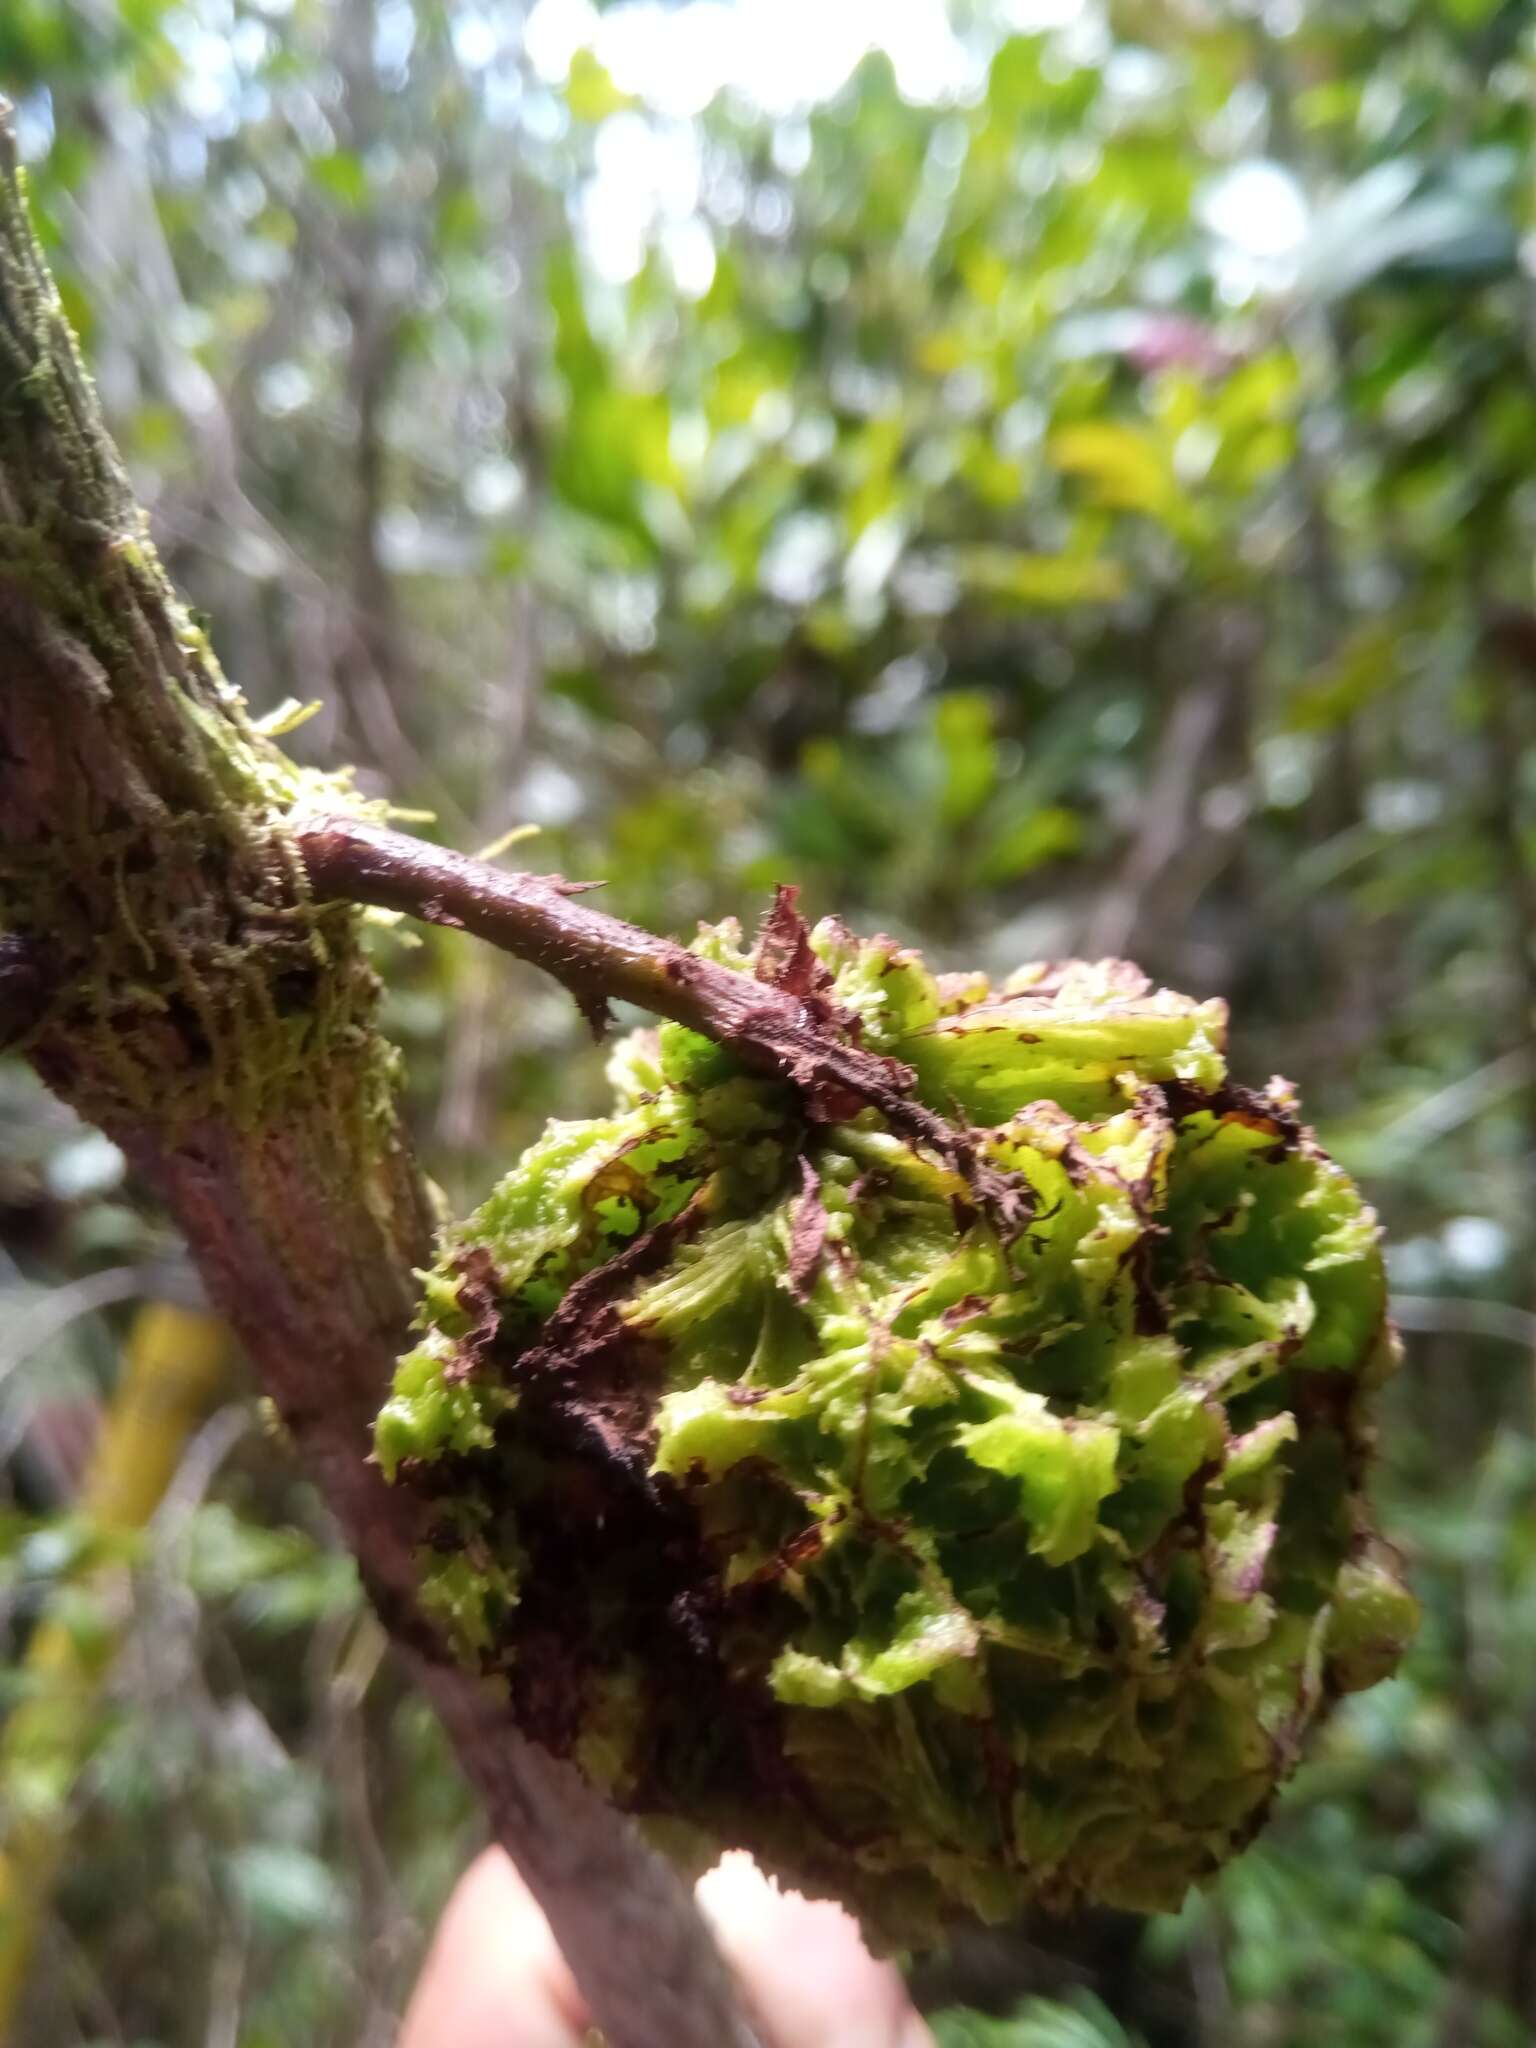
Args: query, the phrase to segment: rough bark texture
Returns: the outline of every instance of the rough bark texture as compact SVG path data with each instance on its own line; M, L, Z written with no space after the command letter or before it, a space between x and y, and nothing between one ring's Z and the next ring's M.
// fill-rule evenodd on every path
M370 1421L405 1333L430 1235L428 1203L393 1108L394 1054L373 1029L376 992L347 903L316 903L286 819L323 796L335 808L346 792L305 777L255 730L157 560L34 239L0 102L0 923L7 933L7 987L37 1000L23 1043L49 1085L117 1141L178 1219L216 1301L239 1333L355 1552L386 1625L422 1674L498 1832L543 1905L601 2026L623 2048L717 2048L752 2038L692 1905L671 1874L574 1776L517 1737L502 1706L445 1660L414 1606L414 1504L367 1463Z

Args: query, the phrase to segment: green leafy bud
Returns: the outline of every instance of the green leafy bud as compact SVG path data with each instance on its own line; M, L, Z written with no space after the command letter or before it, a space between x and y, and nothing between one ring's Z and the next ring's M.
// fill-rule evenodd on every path
M1223 1007L1155 990L1122 962L1026 968L995 992L978 976L935 978L914 953L825 924L811 935L816 1000L863 1044L910 1066L922 1101L970 1137L948 1160L891 1130L873 1109L842 1123L813 1122L798 1094L675 1024L631 1036L612 1056L613 1115L550 1127L445 1249L425 1288L421 1344L404 1359L377 1428L379 1461L435 1503L431 1609L464 1660L504 1680L520 1723L693 1862L740 1844L801 1888L840 1896L887 1942L923 1944L959 1915L999 1918L1033 1901L1170 1908L1253 1835L1311 1726L1337 1695L1388 1675L1412 1634L1415 1613L1362 1497L1371 1393L1395 1360L1375 1217L1302 1125L1284 1082L1253 1095L1226 1079ZM716 963L773 981L782 944L749 954L726 926L698 942Z

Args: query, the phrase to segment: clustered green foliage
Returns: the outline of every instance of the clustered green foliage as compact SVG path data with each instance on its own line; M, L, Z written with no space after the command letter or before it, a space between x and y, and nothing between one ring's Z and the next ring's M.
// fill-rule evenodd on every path
M958 1913L999 1919L1032 1900L1170 1908L1252 1836L1310 1727L1335 1698L1393 1669L1415 1612L1363 1499L1368 1399L1395 1362L1375 1216L1303 1127L1284 1082L1254 1096L1226 1079L1223 1006L1155 990L1123 962L1025 967L995 991L979 976L934 977L916 954L826 921L811 938L819 995L874 1048L911 1064L924 1102L977 1131L979 1153L1020 1195L1012 1222L959 1171L862 1113L843 1125L809 1125L791 1092L680 1025L633 1035L614 1053L612 1115L552 1125L447 1245L376 1435L380 1462L436 1499L438 1547L427 1572L437 1613L464 1657L505 1678L527 1727L700 1862L738 1842L801 1884L841 1895L890 1941L925 1942ZM776 972L726 925L698 945L739 972Z
M590 9L567 78L557 33L535 72L506 16L500 57L484 66L485 0L379 9L378 92L347 9L242 7L178 0L87 10L5 0L0 45L45 243L168 560L257 709L315 692L332 706L296 746L438 816L464 848L533 813L551 763L580 786L536 863L609 880L608 906L655 929L685 930L786 876L866 930L882 922L1001 975L1033 953L1128 946L1169 986L1221 990L1241 1019L1240 1071L1291 1075L1329 1148L1367 1181L1392 1238L1410 1361L1385 1390L1375 1492L1429 1612L1404 1674L1337 1712L1261 1843L1183 1916L1131 1934L1096 1915L957 1951L944 1995L1087 1982L1137 2043L1395 2048L1424 2034L1525 2044L1533 2033L1522 1905L1536 1626L1536 1455L1524 1310L1536 1253L1528 1000L1519 983L1536 691L1485 635L1491 610L1526 604L1536 527L1536 407L1522 254L1536 225L1529 11L1510 0L1315 0L1272 10L967 6L962 34L987 76L957 89L926 43L898 69L876 52L823 104L763 112L735 91L681 122L692 66L666 67L666 34L703 49L686 10ZM414 1967L338 1758L333 1625L228 1642L228 1607L199 1588L176 1607L208 1658L228 1739L208 1739L209 1697L157 1643L114 1690L113 1734L19 2048L108 2033L197 2048L239 1954L248 2048L341 2048L388 2028ZM389 959L386 1028L406 1046L415 1127L462 1214L552 1115L586 1116L599 1082L579 1021L519 978L488 1004L482 953L451 932ZM64 1207L16 1195L67 1178L76 1143L11 1072L0 1077L0 1192L12 1322L31 1288L162 1249L141 1188ZM479 1834L450 1763L397 1685L371 1686L366 1738L390 1868L424 1931ZM588 230L650 184L637 141L671 167L685 138L701 155L690 247L714 244L709 291L674 270L675 198L660 204L639 272L617 283ZM226 1869L303 1843L334 1907L253 1914ZM307 1493L238 1455L214 1483L244 1523L313 1522ZM8 1402L73 1368L110 1380L110 1325L82 1318L5 1384ZM880 14L893 42L939 12L912 0ZM382 484L383 569L367 561L369 479ZM252 1704L282 1741L251 1746ZM365 89L336 103L354 55Z

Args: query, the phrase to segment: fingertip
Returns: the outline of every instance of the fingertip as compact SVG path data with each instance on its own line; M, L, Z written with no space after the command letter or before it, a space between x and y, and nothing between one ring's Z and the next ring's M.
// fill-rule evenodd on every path
M745 1852L732 1851L699 1881L696 1895L729 1963L735 1969L775 2048L932 2048L931 2034L911 2004L898 1969L871 1956L856 1921L836 1902L808 1899L768 1878Z
M482 1853L462 1876L441 1918L405 2018L397 2048L570 2048L580 2037L586 2018L572 1979L543 1914L505 1852L495 1846Z

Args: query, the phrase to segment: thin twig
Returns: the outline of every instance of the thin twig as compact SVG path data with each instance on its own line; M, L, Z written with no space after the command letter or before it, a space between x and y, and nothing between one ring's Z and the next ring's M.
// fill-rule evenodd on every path
M1520 1045L1419 1100L1411 1108L1375 1133L1372 1153L1382 1167L1414 1161L1423 1148L1465 1125L1536 1080L1536 1052L1528 1045Z
M852 1044L853 1023L824 995L795 982L758 979L701 958L678 945L575 900L588 886L556 876L511 872L361 820L327 818L300 823L295 835L316 896L383 907L443 926L462 929L550 973L568 989L596 1032L604 1028L609 1001L624 1000L695 1030L735 1052L746 1064L793 1084L817 1121L841 1121L871 1105L898 1134L931 1150L965 1177L978 1201L1010 1232L1024 1214L1023 1196L1011 1178L984 1163L970 1133L915 1100L915 1075L903 1063Z
M1508 1303L1481 1298L1392 1294L1392 1317L1401 1328L1417 1332L1484 1336L1526 1347L1536 1355L1536 1312Z

